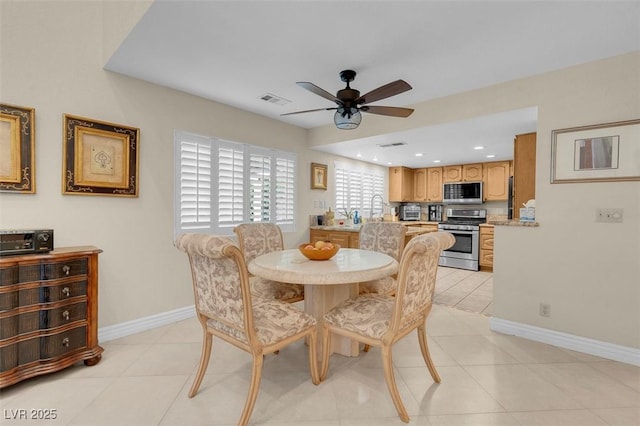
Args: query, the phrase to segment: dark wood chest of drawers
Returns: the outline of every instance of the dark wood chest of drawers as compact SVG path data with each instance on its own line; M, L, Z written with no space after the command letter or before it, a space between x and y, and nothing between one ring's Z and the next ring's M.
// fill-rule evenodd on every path
M98 294L98 254L102 251L91 246L59 248L47 254L20 255L0 258L0 389L27 378L60 370L82 360L87 365L94 365L99 362L103 349L98 345L97 332Z

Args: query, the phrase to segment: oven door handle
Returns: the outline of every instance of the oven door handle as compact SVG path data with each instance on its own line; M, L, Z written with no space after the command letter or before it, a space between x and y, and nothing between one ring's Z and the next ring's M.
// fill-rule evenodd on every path
M438 229L441 231L447 232L460 234L473 235L474 233L478 233L478 231L472 230L463 230L445 229Z

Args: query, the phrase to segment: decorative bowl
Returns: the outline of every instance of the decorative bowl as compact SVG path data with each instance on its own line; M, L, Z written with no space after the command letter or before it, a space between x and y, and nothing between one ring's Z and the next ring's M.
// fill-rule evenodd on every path
M316 245L312 243L308 243L302 244L298 247L300 252L306 257L311 260L327 260L331 258L339 251L340 247L339 245L334 243L324 242L324 246L321 248L316 248ZM313 248L308 247L313 245Z

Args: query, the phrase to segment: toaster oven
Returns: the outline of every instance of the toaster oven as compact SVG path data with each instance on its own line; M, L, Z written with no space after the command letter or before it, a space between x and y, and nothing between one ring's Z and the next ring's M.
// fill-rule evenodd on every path
M406 204L400 206L400 220L405 221L416 221L420 220L421 212L420 205L416 204Z

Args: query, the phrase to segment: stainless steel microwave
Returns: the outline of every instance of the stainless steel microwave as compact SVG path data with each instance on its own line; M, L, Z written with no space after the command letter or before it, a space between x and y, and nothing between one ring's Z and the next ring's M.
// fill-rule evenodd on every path
M475 182L461 182L443 183L443 203L454 204L479 204L483 203L482 189L483 191L482 181Z

